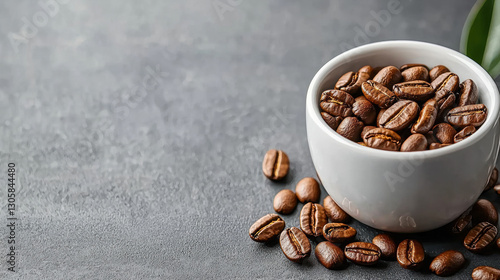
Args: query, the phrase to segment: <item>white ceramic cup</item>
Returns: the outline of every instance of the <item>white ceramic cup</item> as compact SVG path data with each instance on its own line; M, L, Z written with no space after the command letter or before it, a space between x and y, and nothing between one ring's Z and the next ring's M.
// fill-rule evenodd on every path
M308 89L306 104L306 113L307 135L311 156L318 175L324 187L337 204L354 218L374 228L394 232L419 232L434 229L451 222L471 206L482 192L495 165L499 148L499 93L495 83L488 73L471 59L453 50L435 44L413 41L387 41L360 46L343 53L326 63L315 75ZM464 141L436 150L413 152L393 152L368 148L346 139L335 132L324 122L320 114L319 103L320 95L324 90L332 89L340 76L349 71L356 71L364 65L378 66L393 65L397 67L409 63L421 63L431 67L441 64L446 66L463 80L472 79L478 87L480 102L486 105L488 110L487 120L474 134Z

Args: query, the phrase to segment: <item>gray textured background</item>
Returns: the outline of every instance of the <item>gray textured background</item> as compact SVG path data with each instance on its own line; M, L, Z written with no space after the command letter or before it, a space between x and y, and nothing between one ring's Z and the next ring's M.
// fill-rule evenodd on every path
M433 275L403 270L396 262L384 263L372 268L351 265L344 271L328 271L312 257L302 266L287 261L278 247L253 243L247 236L248 228L256 219L272 210L273 195L283 188L293 188L299 179L315 175L306 142L304 114L305 94L311 78L323 64L349 46L355 46L354 33L374 20L371 12L386 10L388 1L251 1L247 0L159 1L124 1L70 0L44 18L43 9L36 1L1 1L0 6L0 157L0 181L7 182L7 162L16 162L19 216L17 236L18 273L6 272L6 261L1 262L0 278L39 279L88 279L273 278L334 277L348 279L426 278ZM360 43L397 39L423 40L458 49L461 29L473 2L469 0L425 1L401 0L402 12L391 16L389 23ZM498 266L499 252L479 257L466 251L457 240L449 240L432 232L415 236L423 241L429 257L451 247L462 251L470 262L460 273L460 278L467 279L475 266L483 264ZM291 171L284 183L271 183L261 175L261 158L269 148L284 149L292 160ZM361 240L370 240L377 231L354 222ZM7 227L1 226L0 253L7 254ZM285 218L288 225L298 226L297 210ZM26 20L34 23L37 30L23 28ZM4 206L6 191L3 186L0 197ZM3 206L0 217L5 222L6 210ZM490 194L498 207L499 199Z

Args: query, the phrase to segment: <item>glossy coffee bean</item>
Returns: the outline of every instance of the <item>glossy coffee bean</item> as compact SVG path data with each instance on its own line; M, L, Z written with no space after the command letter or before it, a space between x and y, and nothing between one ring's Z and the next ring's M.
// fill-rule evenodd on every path
M302 179L297 183L295 191L296 195L298 199L301 203L314 202L319 202L321 192L319 184L315 179L310 177L307 177Z
M427 146L427 140L425 136L421 134L417 133L409 136L403 143L400 150L403 152L421 151L426 150Z
M438 119L444 119L444 117L448 111L454 107L456 98L454 93L446 89L442 89L437 92L436 93L434 98L432 99L436 100L437 104L438 112Z
M426 137L427 141L427 144L429 148L432 143L439 143L437 139L434 136L432 130L427 133L423 135Z
M496 193L500 195L500 185L495 185L497 186L493 186L495 187L493 188Z
M463 128L467 126L472 125L476 127L481 126L485 122L487 115L487 107L483 104L476 104L474 105L468 105L454 108L450 110L446 116L447 121L451 124L455 126Z
M408 127L416 118L418 116L419 108L418 104L416 102L409 100L402 100L397 102L387 109L383 114L379 120L379 126L385 128L390 129L394 131L399 131L404 129Z
M362 83L367 81L370 77L370 74L365 72L348 72L340 77L335 86L335 89L344 91L348 93L353 95L357 95L360 89Z
M460 92L458 106L473 105L477 103L478 99L479 96L477 87L474 82L470 79L468 79L461 83L459 88Z
M348 93L343 91L337 90L327 90L322 93L320 101L320 106L322 110L334 116L348 117L353 115L352 108L353 103L354 105L354 98Z
M321 115L323 119L328 125L328 126L334 130L336 130L338 126L341 122L343 119L343 118L338 116L334 116L330 114L325 112L321 112Z
M290 227L292 228L288 228L282 232L279 240L280 246L282 251L289 260L293 262L300 263L305 259L309 257L311 252L311 246L309 241L306 235L299 229L295 227Z
M375 236L372 241L373 244L380 248L381 252L381 255L383 259L390 260L394 259L396 257L396 253L397 247L395 241L387 234L383 233Z
M391 130L383 128L376 128L367 132L363 140L366 145L373 148L392 151L399 151L401 144L401 137L395 132Z
M465 127L461 130L455 134L454 139L454 143L457 143L464 140L470 136L475 133L476 129L474 126L470 125Z
M300 215L300 226L302 230L306 235L316 237L323 235L323 228L327 221L327 217L323 207L319 204L314 203L310 202L305 204L302 209Z
M425 64L415 63L408 63L410 64L405 64L403 65L399 68L401 72L406 70L410 68L417 67L424 67L425 69L429 69L428 68Z
M339 125L336 131L338 133L342 136L352 141L356 142L360 140L361 139L360 135L362 130L364 126L363 122L359 120L355 117L346 117Z
M401 83L395 84L393 88L393 91L399 99L405 99L417 101L425 101L429 99L434 96L434 89L431 84L425 81L416 80L416 81L405 82Z
M498 169L495 167L492 172L490 176L487 184L484 190L485 191L486 191L492 188L496 185L498 178Z
M377 117L376 126L379 127L380 127L380 120L382 116L385 112L388 109L380 109L378 114Z
M374 68L369 65L367 65L362 67L357 71L359 72L363 72L368 74L369 75L369 79L370 79L377 73L374 73Z
M437 106L437 102L433 99L429 99L423 106L422 110L421 110L418 118L414 125L412 127L411 132L413 133L417 133L426 134L433 127L436 120L438 111Z
M434 258L430 265L429 269L434 273L439 276L449 276L454 274L460 270L463 266L465 262L465 258L462 253L454 250L449 250L440 254Z
M346 258L352 262L356 264L363 265L372 265L378 262L381 256L381 252L379 248L375 245L371 243L363 242L354 242L345 246L344 251Z
M497 225L498 221L498 213L496 207L488 200L484 199L480 199L473 205L471 213L474 225L475 224L482 222L488 222L494 225Z
M452 144L447 144L435 143L431 143L429 146L429 150L433 150L445 147L450 145Z
M489 246L494 240L497 234L497 230L496 226L492 225L491 223L485 222L481 222L470 230L464 240L464 246L469 250L473 252L479 252L483 250Z
M492 267L486 266L479 266L474 269L471 276L473 280L500 280L500 270Z
M327 241L323 241L318 244L315 249L315 253L316 257L321 264L328 269L338 269L344 267L345 263L345 259L344 252L337 246Z
M277 193L273 201L273 207L276 212L282 214L289 214L293 212L297 205L297 198L294 192L288 189L284 189Z
M327 240L334 243L342 243L347 242L351 240L355 237L357 233L356 229L355 229L348 225L343 223L327 223L323 228L323 237Z
M445 144L453 144L454 142L454 136L455 136L457 132L456 131L450 124L446 123L441 123L437 124L432 128L433 134L440 143Z
M417 65L412 67L402 70L401 74L404 82L417 80L428 81L429 79L429 73L427 68L423 66L419 66Z
M289 159L286 153L280 150L270 149L266 154L263 161L262 167L264 175L268 178L272 180L280 180L284 178L287 174L289 169Z
M377 112L375 108L372 104L372 103L367 100L364 98L366 100L359 99L355 99L352 110L355 116L359 118L364 124L369 125L375 123Z
M442 65L437 65L429 71L429 76L431 81L435 80L437 77L444 73L449 72L450 72L448 68Z
M364 139L364 137L369 130L370 132L370 130L378 127L375 126L367 126L363 127L363 129L361 133L361 138Z
M459 234L464 233L470 229L472 225L472 220L471 209L473 208L470 208L466 211L455 220L451 223L451 232L454 234Z
M424 261L425 257L425 252L423 247L421 243L415 240L410 239L406 239L399 244L397 250L397 259L399 264L404 268L414 270L418 270L422 265Z
M446 89L450 91L451 92L456 92L459 86L459 79L457 75L453 73L449 72L442 74L432 81L431 85L434 88L436 92L442 89Z
M268 214L258 220L250 227L249 231L249 235L251 239L257 242L266 242L276 237L281 233L285 226L284 220L279 216L275 214Z
M385 86L375 81L370 80L362 84L361 88L364 95L367 100L374 104L379 106L381 108L387 108L397 101L396 95Z
M340 208L330 196L327 196L323 201L323 205L326 213L328 217L332 222L339 223L344 223L350 220L350 216L341 208Z
M379 83L388 88L392 88L393 85L400 82L402 79L401 73L399 69L393 66L387 66L382 69L374 76L373 81Z

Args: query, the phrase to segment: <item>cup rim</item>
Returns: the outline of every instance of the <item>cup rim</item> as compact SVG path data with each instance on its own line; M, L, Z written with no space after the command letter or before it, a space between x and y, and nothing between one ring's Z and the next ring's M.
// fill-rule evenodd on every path
M306 99L306 113L311 117L315 124L321 128L323 132L335 141L347 146L354 151L366 153L367 155L404 160L408 160L417 156L421 158L433 158L453 153L471 146L484 137L494 126L498 119L500 103L499 91L492 77L477 63L468 57L454 50L443 46L425 42L406 40L392 40L367 44L349 50L338 55L323 65L313 78L308 89ZM465 140L440 149L409 152L398 152L376 149L360 145L343 137L331 129L322 118L320 114L320 109L315 97L322 82L337 65L352 57L358 56L367 53L384 49L391 47L405 48L410 46L438 52L445 52L453 56L472 69L482 78L481 83L488 81L483 85L488 89L482 94L489 94L492 101L488 109L488 116L484 124L472 135Z

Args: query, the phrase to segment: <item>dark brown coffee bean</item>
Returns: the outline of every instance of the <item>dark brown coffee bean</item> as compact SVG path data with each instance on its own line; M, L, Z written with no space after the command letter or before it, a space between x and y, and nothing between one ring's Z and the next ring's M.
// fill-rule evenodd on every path
M383 114L379 120L379 126L385 128L390 129L394 131L399 131L404 129L408 127L415 119L418 116L419 108L418 104L416 102L408 100L402 100L397 102L387 109Z
M369 130L370 132L370 130L378 127L375 126L367 126L363 127L363 129L361 133L361 138L364 139L364 137Z
M316 257L321 264L328 269L337 269L342 268L345 264L345 259L344 252L337 246L327 241L323 241L318 244L315 249L315 253Z
M381 256L381 252L379 248L375 245L371 243L363 242L355 242L347 245L344 250L345 256L352 262L356 264L363 265L372 265L378 262Z
M477 86L475 84L471 79L467 79L469 80L466 80L460 84L460 96L458 106L472 105L477 103L478 97L479 97L478 92Z
M400 70L401 72L414 67L422 67L428 70L428 68L425 64L411 63L409 64L405 64L400 67Z
M250 227L249 231L249 235L251 239L257 242L266 242L276 237L281 233L285 226L285 222L279 215L275 214L268 214L258 220Z
M396 254L397 247L396 244L392 238L392 237L387 234L383 233L375 236L372 241L373 244L380 248L382 258L387 260L391 260L395 258Z
M438 111L437 108L437 102L433 99L431 99L426 102L423 106L422 110L421 110L418 118L414 125L412 127L411 132L413 133L417 133L426 134L433 127L436 120Z
M402 152L421 151L426 150L427 146L427 140L425 136L421 134L417 133L413 134L406 139L401 146L401 150Z
M454 234L460 234L465 232L471 228L472 224L472 217L471 212L470 214L472 208L470 208L466 211L455 220L451 223L451 232Z
M479 266L474 269L472 273L472 279L475 280L500 280L500 270L492 267L486 266Z
M417 80L416 81L412 81L400 83L394 85L393 90L397 97L401 99L407 99L417 101L425 101L433 97L434 93L434 89L431 84L425 81Z
M309 257L311 252L311 246L309 241L306 235L299 229L295 227L292 227L287 229L282 232L279 240L280 246L283 252L287 258L293 262L300 263L305 259Z
M481 126L485 122L487 115L487 107L483 104L476 104L474 105L468 105L454 108L450 110L446 116L447 121L451 124L455 126L463 128L467 126L472 125L476 127Z
M406 239L399 244L397 250L397 259L399 264L404 268L414 270L418 270L422 266L425 256L425 252L423 247L421 243L415 240L410 239Z
M454 107L455 102L456 98L455 99L455 94L446 89L442 89L437 92L436 93L434 98L433 99L437 101L438 105L438 119L444 120L444 117L449 110Z
M497 228L490 223L486 222L481 222L469 231L467 235L464 240L464 246L469 250L473 252L479 252L483 250L491 244L494 240L497 234Z
M297 198L294 192L288 189L284 189L277 193L273 201L273 205L274 209L277 213L285 214L289 214L293 212L297 205Z
M472 208L471 215L472 213L473 223L476 224L482 222L488 222L494 225L497 225L498 221L498 213L496 208L489 200L483 199L479 199L474 205Z
M364 126L363 122L358 120L356 117L346 117L339 125L336 131L338 133L344 137L352 141L356 142L360 140L361 138L360 139L361 132Z
M359 72L363 72L368 74L369 75L369 79L370 79L377 73L374 73L374 68L370 67L372 66L367 65L362 67L357 71Z
M310 202L305 204L301 211L300 216L300 226L304 233L310 236L317 237L323 235L323 228L327 221L327 217L324 208L319 204L317 204Z
M350 220L350 216L341 208L339 207L331 197L332 196L327 196L323 201L323 205L326 213L329 219L333 222L340 223L344 223Z
M367 81L370 77L370 74L365 72L349 72L340 77L335 86L335 89L344 91L348 93L353 95L357 95L360 89L362 83Z
M459 86L459 79L457 75L453 73L449 72L446 72L437 77L435 80L433 80L431 84L433 88L434 88L436 92L442 89L446 89L450 91L451 92L456 92Z
M433 143L438 143L438 141L434 136L432 130L427 133L423 135L426 137L428 148Z
M401 74L404 82L419 80L426 81L430 80L429 79L428 70L426 67L420 66L415 66L402 71Z
M454 274L461 269L465 262L465 258L462 253L454 250L449 250L440 254L434 258L430 265L429 269L434 273L439 276L449 276Z
M381 117L385 112L387 109L380 109L380 110L377 116L377 120L376 124L378 128L380 125L380 121Z
M368 147L385 150L394 151L399 151L401 144L401 137L395 132L391 130L383 128L376 128L367 132L363 140Z
M362 84L361 88L364 95L368 100L374 104L379 106L381 108L387 108L397 101L396 95L385 86L375 81L370 80Z
M460 131L454 136L454 143L457 143L464 140L473 134L476 130L474 126L467 126Z
M401 73L398 68L397 68L393 66L387 66L382 69L374 76L373 81L379 83L388 88L392 88L393 85L400 82L402 79Z
M310 177L307 177L302 179L297 183L295 191L296 195L298 199L301 203L314 202L319 202L321 190L319 184L315 179Z
M361 95L355 98L355 102L364 101L368 101L364 95Z
M496 242L497 247L500 249L500 238L498 238Z
M431 81L435 80L438 77L442 74L448 72L450 72L448 68L442 65L437 65L429 71L429 76Z
M342 223L327 223L323 228L323 237L327 240L334 243L342 243L347 242L351 240L356 236L357 232L355 229L346 224Z
M289 169L289 159L286 153L280 150L270 149L266 154L263 161L262 167L264 175L268 178L272 180L280 180L284 178L287 174Z
M334 116L330 114L325 112L321 112L321 115L325 122L334 130L336 130L338 126L341 122L343 119L343 118L338 116Z
M372 103L365 99L366 100L355 100L352 110L355 116L359 118L363 123L367 125L372 124L376 121L377 112L375 108Z
M429 146L429 150L433 150L445 147L450 145L452 144L447 144L435 143L431 143Z
M353 115L352 108L353 103L354 105L354 99L349 93L339 90L327 90L322 93L320 101L320 105L321 109L334 116L347 117Z
M454 142L454 136L455 136L457 132L456 131L450 124L446 123L441 123L437 124L432 128L433 134L440 143L445 144L453 144Z
M485 191L489 190L490 189L496 185L498 178L498 169L495 167L492 172L489 178L489 180L484 190ZM496 224L495 222L494 224Z

